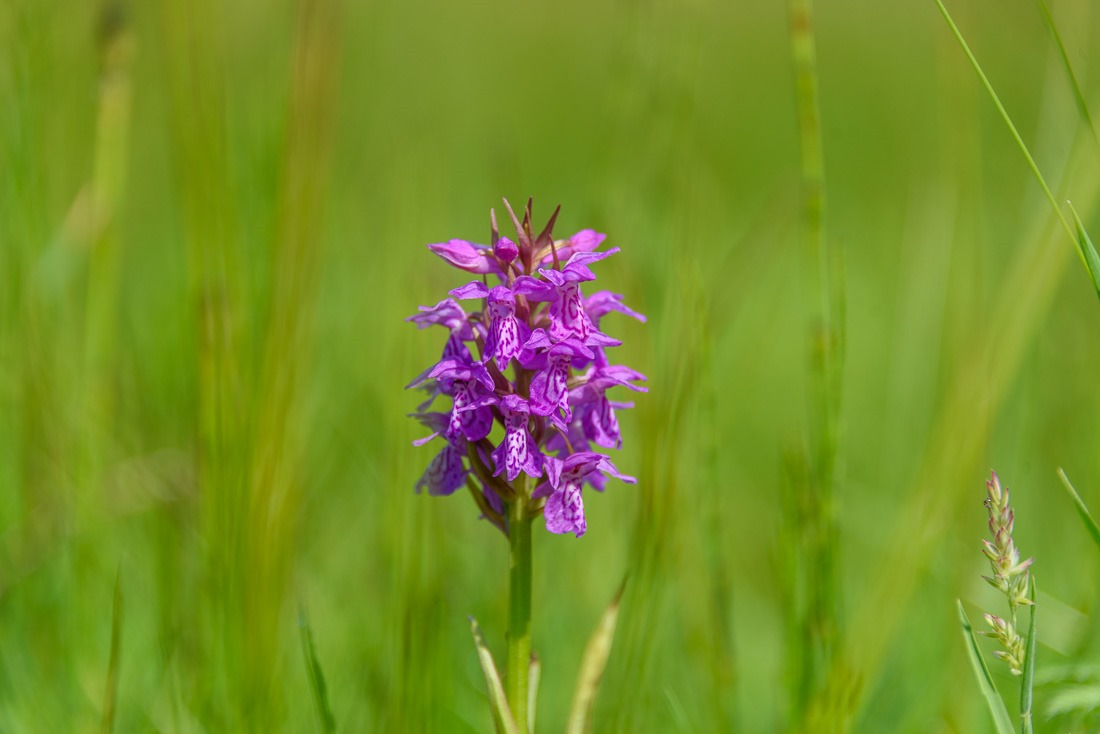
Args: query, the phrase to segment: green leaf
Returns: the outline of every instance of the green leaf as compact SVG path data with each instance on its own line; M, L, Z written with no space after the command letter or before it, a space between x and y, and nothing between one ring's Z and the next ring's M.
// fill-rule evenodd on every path
M957 600L958 611L969 658L980 688L992 716L998 734L1014 734L1014 728L1004 703L996 687L977 642L974 632L961 602Z
M1085 229L1079 216L1071 203L1068 203L1076 226L1077 236L1076 240L1080 253L1099 298L1100 296L1100 256L1097 251Z
M312 632L304 606L300 604L298 621L303 653L319 722L320 730L325 734L331 734L336 731L335 719L330 706L327 693L327 688L320 664L317 657Z
M1079 495L1074 488L1063 469L1059 468L1058 473L1078 512L1089 533L1098 546L1100 546L1100 527L1091 515L1088 509Z
M626 583L624 579L613 599L603 614L597 627L588 641L582 659L581 667L566 730L567 734L584 734L590 730L591 713L595 698L612 646L620 602Z
M520 734L507 702L501 680L491 653L486 644L476 620L471 615L469 619L471 630L478 656L486 681L491 710L497 734Z
M1037 647L1036 622L1036 603L1037 599L1035 579L1031 575L1030 580L1030 596L1032 603L1030 607L1030 619L1026 647L1021 694L1020 712L1021 718L1021 734L1032 734L1033 730L1032 717L1034 678L1035 674L1035 659Z

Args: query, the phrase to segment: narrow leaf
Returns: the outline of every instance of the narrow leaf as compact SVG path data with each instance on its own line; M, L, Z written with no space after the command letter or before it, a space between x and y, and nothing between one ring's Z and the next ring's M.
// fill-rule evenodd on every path
M324 734L331 734L336 731L335 719L330 706L327 693L327 688L321 667L317 656L312 632L304 606L299 604L299 614L298 621L303 654L311 689L318 718L320 731Z
M469 620L472 634L480 663L486 681L491 710L496 731L500 734L519 734L519 730L508 705L501 680L491 653L486 644L476 620L471 616Z
M1033 730L1032 718L1033 692L1035 668L1035 658L1037 646L1036 623L1036 605L1037 597L1034 576L1030 576L1030 596L1032 603L1030 607L1030 618L1021 688L1021 734L1032 734Z
M1057 46L1064 70L1071 85L1078 108L1085 124L1096 140L1095 127L1084 95L1082 91L1076 75L1073 70L1067 51L1054 21L1046 0L1035 0L1038 8L1048 29L1051 33Z
M1058 204L1050 188L1007 111L982 68L942 0L934 0L953 34L992 100L1039 184L1044 192L1056 215L1071 238L1076 239L1067 219Z
M997 689L977 642L974 632L961 602L957 600L958 611L963 630L963 635L971 665L994 722L997 734L1014 734L1014 728L1004 703Z
M581 667L566 730L567 734L584 734L590 730L591 713L598 687L607 663L612 645L618 616L620 602L626 583L625 578L612 601L603 614L597 627L588 641L582 658Z
M117 703L117 696L121 639L122 605L123 601L121 587L121 563L116 573L116 582L114 587L110 644L107 677L104 696L104 700L100 731L104 734L111 734L114 728L115 715Z
M1100 297L1100 256L1086 231L1076 211L1070 202L1069 206L1075 222L1077 234L1077 244L1086 268L1099 297Z
M1070 495L1081 518L1093 540L1100 546L1100 526L1093 518L1085 504L1074 488L1064 471L1060 467L1057 472L1067 491Z

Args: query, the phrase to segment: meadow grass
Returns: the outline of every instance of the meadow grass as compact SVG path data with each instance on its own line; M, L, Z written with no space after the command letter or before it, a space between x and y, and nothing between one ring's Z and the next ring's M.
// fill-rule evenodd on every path
M982 581L980 483L993 465L1012 487L1020 542L1042 570L1035 727L1042 732L1059 689L1041 682L1100 655L1096 548L1054 472L1064 466L1086 507L1100 507L1096 289L1072 260L1073 246L933 2L814 4L820 145L827 164L828 242L843 250L843 355L833 411L842 416L829 543L836 636L808 693L797 692L805 650L790 625L818 635L791 566L825 562L807 551L789 497L816 439L807 406L823 405L807 354L808 288L803 152L787 4L712 3L501 5L342 3L320 0L60 4L14 0L0 7L0 694L0 731L326 731L384 731L479 732L491 727L483 678L466 618L475 616L500 663L507 618L507 545L462 495L433 499L411 491L432 452L411 447L421 428L405 417L418 400L401 389L440 347L401 319L462 281L422 246L456 236L486 242L488 208L534 195L537 221L562 203L559 233L592 226L624 249L599 274L650 322L616 321L623 361L648 374L650 390L621 421L626 441L615 463L640 482L585 497L590 530L580 541L534 529L533 646L540 659L539 731L565 730L585 645L625 575L614 645L591 714L593 731L991 731L992 724L967 660L954 601L988 607L995 595ZM956 4L950 9L1058 201L1069 198L1094 236L1100 181L1094 130L1081 124L1080 100L1096 99L1095 14L1086 0L1050 6L1056 38L1034 2ZM1077 732L1090 726L1071 712L1055 724ZM1006 670L990 672L1017 711Z

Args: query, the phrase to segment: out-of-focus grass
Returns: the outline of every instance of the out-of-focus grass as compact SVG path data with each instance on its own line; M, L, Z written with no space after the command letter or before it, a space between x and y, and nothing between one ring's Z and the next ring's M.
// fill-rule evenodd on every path
M799 440L808 393L800 238L798 131L785 4L696 3L508 5L289 2L61 4L15 0L0 7L0 701L0 731L92 731L100 725L109 669L117 675L115 731L313 731L318 720L294 611L304 602L339 731L485 731L491 723L466 615L476 615L495 651L504 649L506 547L462 494L440 500L411 493L431 451L410 446L420 429L405 417L417 400L400 388L439 352L441 340L400 320L463 280L421 247L454 236L486 240L488 207L533 194L539 217L561 202L560 232L596 226L624 251L600 265L599 280L651 318L604 323L624 344L620 357L650 376L650 390L622 420L626 444L616 463L640 481L587 499L591 531L581 540L535 534L534 643L542 664L539 730L563 729L584 644L621 577L629 573L614 646L593 714L595 731L774 730L801 726L788 715L787 618L781 451ZM1016 534L1043 574L1041 668L1096 654L1096 559L1053 470L1064 465L1091 506L1100 505L1095 367L1100 358L1094 297L1034 180L932 4L819 3L815 18L830 235L845 248L844 479L837 489L841 648L814 710L841 714L862 731L981 731L989 723L959 640L953 599L983 601L981 481L994 464L1019 504ZM1070 199L1095 233L1096 160L1058 50L1033 2L986 7L959 3L951 9L1058 197ZM1084 98L1095 99L1089 45L1097 30L1087 1L1051 8ZM109 666L115 573L126 591L117 667Z

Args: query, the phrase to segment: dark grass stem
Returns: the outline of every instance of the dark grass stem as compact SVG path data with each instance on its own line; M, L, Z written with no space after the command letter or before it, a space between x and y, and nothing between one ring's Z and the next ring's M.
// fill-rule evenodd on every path
M509 613L507 643L507 666L505 689L508 703L520 732L530 732L528 721L528 689L531 655L531 596L532 554L531 535L533 518L527 506L527 498L530 494L528 477L522 473L517 481L517 497L508 507L508 530L510 546L509 589Z

